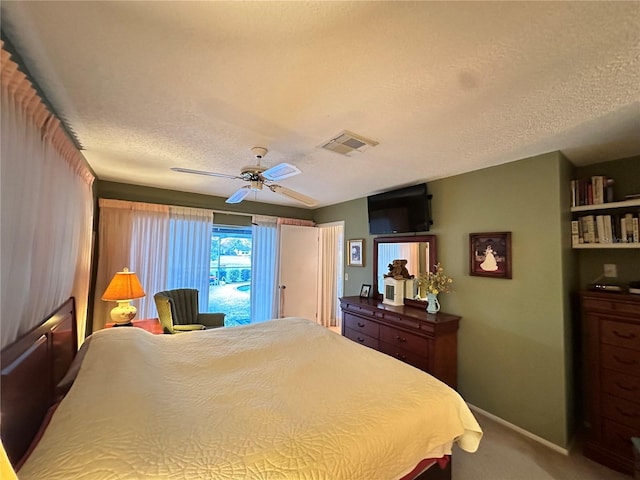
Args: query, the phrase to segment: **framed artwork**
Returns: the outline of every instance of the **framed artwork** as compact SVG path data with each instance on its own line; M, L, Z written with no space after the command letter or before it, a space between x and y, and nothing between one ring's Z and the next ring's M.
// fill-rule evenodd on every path
M469 235L470 251L470 275L477 276L511 279L512 275L511 232L492 232L490 233L472 233Z
M367 298L369 297L371 289L371 285L363 284L361 288L360 295L360 297Z
M354 239L352 240L348 240L348 266L357 266L364 267L364 239Z

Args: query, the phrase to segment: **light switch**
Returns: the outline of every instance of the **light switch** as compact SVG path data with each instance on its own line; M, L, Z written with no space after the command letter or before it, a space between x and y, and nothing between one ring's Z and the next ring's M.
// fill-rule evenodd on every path
M604 276L612 278L617 277L617 268L616 264L604 264Z

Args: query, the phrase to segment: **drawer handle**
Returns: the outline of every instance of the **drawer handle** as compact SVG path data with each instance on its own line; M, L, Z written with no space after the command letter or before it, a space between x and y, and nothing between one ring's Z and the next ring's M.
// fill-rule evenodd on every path
M637 362L634 360L627 360L621 359L616 355L614 355L614 358L620 363L624 365L633 365Z
M619 331L614 330L613 332L617 337L625 339L632 339L636 338L636 335L634 333L624 334L617 332Z
M358 327L362 328L365 327L365 324L361 322L359 322L357 323Z
M622 409L618 406L616 406L616 409L620 415L630 418L636 418L634 417L638 416L633 413L628 413Z
M404 361L405 359L406 361L406 356L402 354L398 353L396 353L395 356L399 359Z
M616 386L620 389L630 392L635 392L637 389L633 386L629 387L625 385L620 383L621 382L616 382Z
M357 337L357 341L361 343L365 341L365 339L360 337Z
M397 337L395 337L397 341L402 342L406 342L406 338L402 337L398 335L395 336Z

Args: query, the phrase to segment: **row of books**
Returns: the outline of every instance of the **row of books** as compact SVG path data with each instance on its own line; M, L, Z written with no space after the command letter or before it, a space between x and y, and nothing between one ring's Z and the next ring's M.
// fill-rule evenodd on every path
M602 215L585 215L571 221L572 245L587 243L607 244L608 243L640 243L640 221L639 216L631 213L623 213L625 214Z
M597 175L589 178L571 180L571 206L594 205L612 202L614 201L613 190L614 180L603 175Z

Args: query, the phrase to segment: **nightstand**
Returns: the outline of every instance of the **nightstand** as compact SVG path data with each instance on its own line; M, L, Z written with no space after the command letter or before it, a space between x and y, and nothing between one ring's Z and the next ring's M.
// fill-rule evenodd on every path
M133 327L141 328L153 334L164 334L162 327L157 318L151 319L132 320ZM109 323L105 325L105 328L110 328L114 326L114 323ZM120 328L128 328L126 327L117 327Z

